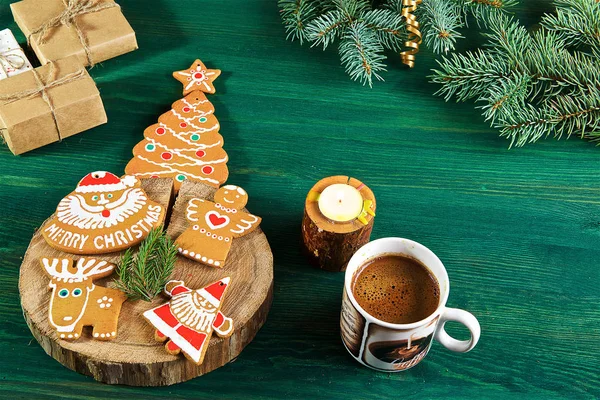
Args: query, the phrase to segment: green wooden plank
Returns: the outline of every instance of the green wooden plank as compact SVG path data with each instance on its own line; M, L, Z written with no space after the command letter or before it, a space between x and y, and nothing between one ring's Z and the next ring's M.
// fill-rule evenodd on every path
M125 13L138 35L140 50L104 63L91 70L101 92L109 118L109 124L16 158L0 147L0 282L4 288L0 293L0 396L22 398L198 398L202 397L253 398L441 398L532 399L600 397L600 383L597 372L600 313L600 248L600 185L596 176L600 150L576 138L564 142L545 141L519 150L507 150L508 143L486 126L472 105L448 103L431 95L437 89L425 78L436 61L427 51L419 55L416 69L406 71L392 54L386 82L369 89L347 80L334 49L324 52L285 41L275 1L236 1L214 2L150 0L143 2L121 1ZM144 129L181 96L180 85L169 74L188 65L197 57L224 72L216 82L217 94L211 96L230 157L231 183L240 184L251 193L249 208L261 217L275 256L275 300L266 325L236 361L204 377L168 388L133 388L104 385L66 369L45 354L32 337L22 317L17 285L19 264L34 231L83 175L93 170L104 169L121 173ZM298 248L300 223L305 193L320 178L334 174L351 174L371 186L378 199L378 213L372 237L403 236L422 242L436 252L447 266L452 284L449 306L467 308L479 318L483 330L480 344L469 354L453 354L436 344L425 361L407 373L382 374L360 367L345 352L339 338L338 321L343 275L316 271L307 265ZM517 14L531 26L549 6L547 1L526 1ZM19 32L11 17L7 1L1 1L0 24ZM451 333L465 336L461 327L449 326ZM482 41L475 38L461 46L468 48Z

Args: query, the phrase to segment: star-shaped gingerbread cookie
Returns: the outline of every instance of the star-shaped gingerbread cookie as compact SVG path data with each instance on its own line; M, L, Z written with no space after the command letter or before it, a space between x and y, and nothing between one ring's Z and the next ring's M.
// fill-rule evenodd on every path
M194 90L200 90L206 93L215 94L215 89L212 82L220 75L221 71L217 69L207 69L201 60L197 59L190 67L184 70L174 72L173 74L174 78L181 82L184 86L183 95L186 95L190 93Z

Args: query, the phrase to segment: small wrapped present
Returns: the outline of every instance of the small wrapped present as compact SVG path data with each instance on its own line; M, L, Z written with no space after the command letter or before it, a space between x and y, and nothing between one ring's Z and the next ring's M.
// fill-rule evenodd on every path
M63 139L107 122L105 111L97 87L77 56L73 56L33 69L29 71L0 81L0 132L11 151L17 155Z
M120 6L112 0L24 0L10 5L14 19L27 38L32 48L42 64L61 59L71 55L77 55L83 64L92 66L96 63L130 52L138 48L135 33L123 15Z
M25 72L32 69L32 66L16 40L10 29L5 29L0 32L0 80Z

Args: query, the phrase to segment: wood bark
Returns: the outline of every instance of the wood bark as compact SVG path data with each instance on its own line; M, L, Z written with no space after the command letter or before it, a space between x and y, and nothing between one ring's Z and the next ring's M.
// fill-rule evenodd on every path
M348 262L352 256L358 249L369 241L374 221L373 216L367 214L367 221L366 225L356 219L348 222L334 222L325 217L319 210L318 203L315 199L315 194L319 194L327 187L333 184L340 183L348 184L358 189L365 200L373 201L372 211L376 210L376 204L373 192L359 180L345 176L332 176L321 180L314 185L306 199L302 227L303 249L311 264L321 269L334 272L345 271Z
M234 240L227 263L223 269L210 268L180 256L177 261L171 279L184 280L189 288L198 288L229 275L233 281L225 297L221 311L234 321L234 333L228 339L212 335L203 364L197 365L189 361L182 355L169 355L164 348L164 344L154 340L154 329L140 314L169 300L163 294L151 302L137 301L126 301L121 311L116 339L112 341L98 341L91 338L89 328L85 328L82 337L74 342L59 339L48 321L48 308L50 297L48 285L50 279L43 273L39 257L77 257L51 248L37 231L25 255L20 271L19 288L24 317L33 335L47 353L66 367L105 383L139 386L163 386L185 381L209 372L229 362L238 356L245 346L249 344L265 321L271 304L273 292L273 257L267 240L262 230L258 229L244 237ZM185 181L173 207L167 232L174 238L187 228L185 212L189 199L196 197L211 199L216 189L203 184ZM172 197L172 181L168 179L150 179L143 181L143 187L150 198L169 208ZM113 253L99 257L118 264L122 253ZM95 281L99 286L112 286L113 276Z

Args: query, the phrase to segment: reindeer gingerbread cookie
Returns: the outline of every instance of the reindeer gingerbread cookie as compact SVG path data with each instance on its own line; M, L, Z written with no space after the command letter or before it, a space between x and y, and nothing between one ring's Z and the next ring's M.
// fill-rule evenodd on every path
M115 265L95 258L80 258L75 265L71 258L42 258L41 263L45 272L51 279L49 286L52 290L49 306L49 323L56 331L59 339L74 340L81 337L83 326L93 326L92 337L99 340L113 340L117 335L118 319L122 304L126 301L127 297L122 291L94 285L93 280L108 276L113 272Z
M233 321L220 311L223 298L231 279L226 277L201 289L193 290L186 287L183 281L169 281L165 286L165 293L172 298L170 302L145 312L144 316L155 328L155 340L162 342L167 341L165 348L168 353L175 354L183 352L186 357L198 365L202 364L213 331L220 337L229 337L233 332Z
M120 178L110 172L96 171L85 176L74 191L61 200L53 217L42 227L41 232L47 243L54 248L70 253L79 254L102 254L126 249L141 242L152 228L161 225L165 216L165 209L159 204L149 200L136 177L126 175Z
M248 200L248 195L242 188L232 185L225 185L214 194L214 202L202 199L196 198L190 200L187 207L187 218L190 224L189 228L174 241L179 253L189 258L213 267L222 268L229 252L233 239L246 235L256 229L261 221L260 217L242 211Z

